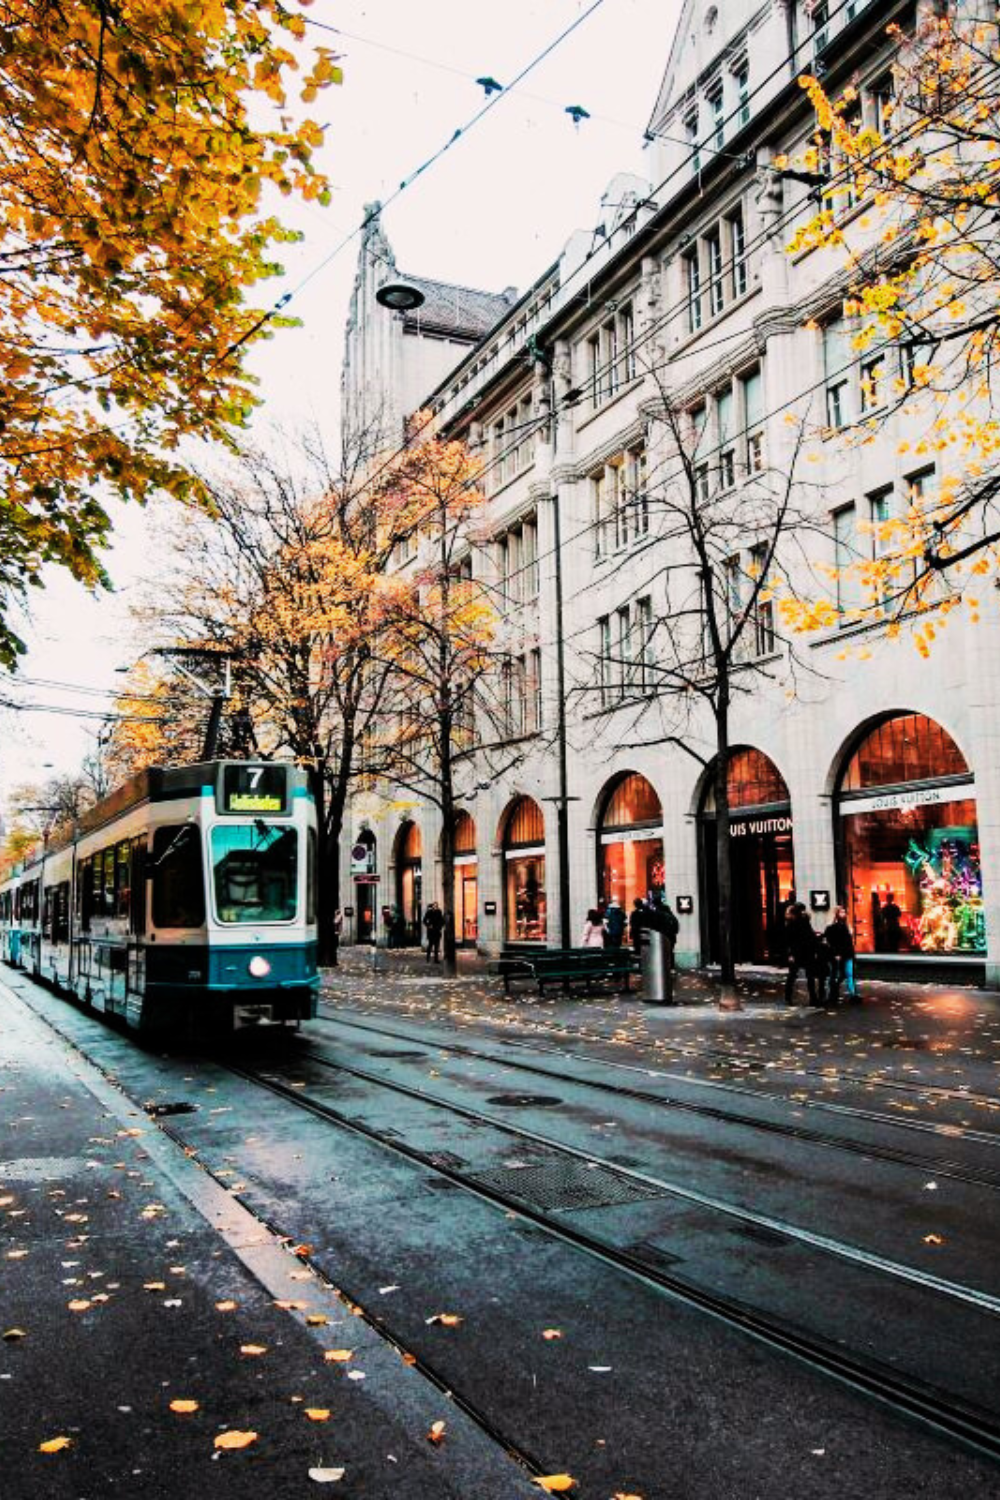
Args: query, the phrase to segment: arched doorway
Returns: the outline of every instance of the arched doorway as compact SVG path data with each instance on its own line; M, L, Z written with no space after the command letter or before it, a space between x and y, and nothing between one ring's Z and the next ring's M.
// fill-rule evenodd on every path
M627 913L635 899L664 894L665 882L662 806L655 789L645 777L637 773L626 773L606 789L598 822L598 891L604 902L617 901Z
M378 872L376 835L369 829L364 827L357 836L351 850L351 867L354 886L354 924L355 940L359 943L371 943L375 939L377 930L376 915L377 908L376 901Z
M459 811L455 818L454 845L454 912L456 941L461 944L475 945L478 935L478 865L476 849L476 826L472 817L465 811Z
M396 836L395 852L396 902L397 917L393 942L398 946L420 946L421 937L422 897L422 838L419 826L410 820L402 824Z
M841 883L858 953L982 956L987 949L973 775L957 745L939 724L924 715L899 713L868 729L847 757L834 803Z
M794 858L792 817L787 785L774 763L758 749L738 746L730 752L727 781L730 812L730 844L732 875L732 952L735 963L781 964L784 960L784 913L789 902L794 899ZM718 958L718 887L714 789L709 776L699 819L702 884L703 941L711 962Z
M502 843L504 866L504 932L507 941L544 943L547 935L547 908L545 884L544 816L540 805L529 797L521 797L511 805L504 820Z

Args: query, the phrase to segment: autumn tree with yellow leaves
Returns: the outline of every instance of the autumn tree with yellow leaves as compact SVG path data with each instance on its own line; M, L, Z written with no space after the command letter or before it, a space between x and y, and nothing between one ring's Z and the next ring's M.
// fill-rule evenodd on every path
M891 83L880 95L877 119L863 110L856 87L832 98L814 76L801 79L816 111L817 132L798 164L825 178L819 212L796 233L790 252L819 247L843 250L848 285L844 309L853 329L852 348L881 387L865 404L879 414L861 414L847 441L864 442L897 413L900 451L933 459L938 471L934 489L912 494L905 513L889 522L874 561L859 564L870 614L893 622L913 614L915 642L924 653L949 612L964 604L975 619L980 608L979 584L996 574L1000 551L1000 426L997 363L1000 349L1000 18L995 7L962 1L919 6L915 31L888 28L898 45Z
M219 753L225 757L290 757L306 769L316 804L319 835L318 908L323 959L334 957L332 917L339 902L339 850L349 792L361 772L359 751L371 737L392 667L377 643L386 622L388 575L395 549L415 533L427 510L422 494L402 485L391 457L383 454L376 431L353 436L333 458L314 435L293 446L248 452L225 474L203 480L211 499L211 516L185 511L176 522L174 571L156 580L139 624L145 640L203 648L206 675L214 652L230 654L233 691L223 719ZM114 732L118 746L132 746L142 764L198 758L207 709L207 699L178 694L162 677L151 689L148 678L133 681L120 706L126 722Z
M10 623L11 606L56 563L90 586L105 580L98 553L110 530L103 494L143 500L159 489L187 501L206 501L206 490L184 455L185 439L224 440L240 427L256 399L243 356L279 320L261 309L261 284L278 272L273 248L295 237L274 217L268 200L291 195L324 203L328 186L312 162L323 135L314 121L291 121L298 104L290 93L306 31L305 18L275 0L13 0L0 5L0 607L0 664L11 667L22 647ZM316 47L299 79L298 95L307 104L340 76L329 50Z

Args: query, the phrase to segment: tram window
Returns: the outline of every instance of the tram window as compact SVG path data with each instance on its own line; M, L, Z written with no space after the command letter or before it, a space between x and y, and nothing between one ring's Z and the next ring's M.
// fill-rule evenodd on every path
M297 867L298 835L294 828L275 826L259 820L249 825L217 825L212 829L211 840L216 906L220 921L230 923L273 922L294 920L297 907Z
M145 875L146 853L146 843L144 838L133 840L131 852L131 870L132 880L129 907L129 931L140 935L146 931L146 884Z
M305 918L307 923L315 923L317 914L317 875L318 837L315 829L309 827L307 837L306 896L306 909Z
M203 926L205 918L202 857L197 827L191 823L157 828L154 833L153 850L153 897L152 914L153 926L160 928L187 928Z
M53 937L53 923L55 887L45 887L43 895L43 904L42 927L43 935L50 941Z
M65 881L58 884L55 888L53 897L52 918L52 941L56 943L68 942L69 936L69 882Z
M128 917L130 908L130 847L128 842L120 842L116 848L115 915L119 917Z
M115 875L116 867L114 846L110 846L103 852L103 894L102 911L105 916L113 916L115 912Z
M94 869L93 860L89 858L80 865L78 887L80 894L80 926L82 931L89 931L94 907L93 895L94 875Z

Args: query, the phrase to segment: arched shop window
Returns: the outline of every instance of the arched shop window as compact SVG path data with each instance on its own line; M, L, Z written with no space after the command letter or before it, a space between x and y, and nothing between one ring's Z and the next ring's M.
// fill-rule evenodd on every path
M639 773L629 773L612 785L606 796L598 827L598 890L604 902L617 901L628 913L635 899L664 894L665 885L662 807L658 795L649 781Z
M781 963L785 960L784 933L784 910L795 897L793 827L788 788L779 770L767 756L754 747L734 747L730 752L727 781L730 816L730 852L732 875L732 950L736 963ZM718 957L718 885L714 787L709 776L699 819L703 939L711 962Z
M455 872L454 881L454 910L456 939L461 943L472 944L476 943L478 932L477 910L478 906L478 865L476 849L476 826L472 817L465 811L459 811L455 818L454 841Z
M835 803L843 889L859 953L983 955L986 943L974 778L957 745L940 725L923 715L907 714L888 719L867 732L848 759Z
M402 824L396 837L395 869L396 873L396 932L393 941L398 945L420 944L421 937L422 897L422 839L419 827L415 822L409 821Z
M508 941L545 942L547 933L547 910L545 886L544 815L538 803L527 797L521 797L509 809L504 823L502 845L504 865L505 935Z

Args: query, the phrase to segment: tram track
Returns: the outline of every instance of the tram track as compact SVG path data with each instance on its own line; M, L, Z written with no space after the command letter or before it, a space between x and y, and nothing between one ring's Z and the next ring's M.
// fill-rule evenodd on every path
M798 1060L784 1064L770 1060L765 1063L760 1054L727 1048L698 1048L685 1043L667 1043L667 1050L684 1059L705 1059L714 1064L728 1063L750 1067L772 1074L815 1079L827 1085L841 1083L862 1088L927 1096L951 1102L998 1110L1000 1103L996 1097L962 1087L957 1088L905 1079L891 1079L847 1070L805 1066ZM577 1028L561 1025L557 1027L542 1026L542 1034L585 1042L616 1043L613 1034L587 1031ZM761 1095L761 1091L749 1089L737 1083L657 1070L664 1076L714 1089ZM618 1069L648 1074L653 1061L646 1067L601 1057L602 1064ZM519 1040L504 1034L503 1045L529 1049L558 1051L541 1047L534 1038ZM559 1048L558 1056L595 1061L593 1057ZM328 1013L340 1016L340 1006L324 998L321 1003ZM812 1102L814 1107L841 1108L826 1101L804 1101L796 1098L795 1103ZM984 1138L1000 1143L999 1131L981 1133ZM364 1013L380 1017L385 1012L374 1009ZM789 1095L762 1095L787 1100ZM961 1126L963 1137L970 1131Z
M571 1080L576 1086L636 1102L676 1111L759 1132L902 1165L993 1191L1000 1190L1000 1169L995 1173L970 1171L956 1161L849 1139L803 1126L762 1119L693 1100L683 1100L636 1087L624 1087L574 1074ZM517 1059L506 1058L464 1043L417 1037L411 1032L376 1027L337 1016L330 1022L377 1036L403 1041L515 1069L551 1082L566 1082L566 1070L556 1071ZM901 1120L884 1113L821 1101L794 1100L795 1107L831 1113L841 1118L947 1139L953 1135L955 1128L930 1122ZM706 1086L701 1081L664 1071L623 1064L610 1065L695 1088ZM776 1104L789 1103L784 1095L732 1085L707 1084L711 1087ZM963 1129L961 1138L1000 1149L1000 1135ZM552 1050L563 1063L566 1058L605 1065L605 1060Z
M441 1159L440 1153L426 1151L343 1111L303 1089L299 1079L279 1077L272 1069L255 1069L229 1062L221 1064L236 1076L270 1092L298 1109L355 1135L527 1223L550 1238L570 1246L638 1282L662 1292L773 1349L798 1360L903 1416L994 1460L1000 1460L1000 1423L994 1414L872 1358L863 1358L782 1318L737 1299L693 1283L628 1248L616 1246L576 1224L557 1219L521 1196ZM593 1168L601 1167L761 1227L779 1229L779 1222L640 1174L489 1115L428 1096L427 1092L323 1059L311 1051L306 1054L311 1062L436 1106ZM912 1282L925 1290L952 1297L993 1316L1000 1312L1000 1299L935 1277L790 1226L780 1225L780 1231L814 1248L842 1255L868 1268Z

